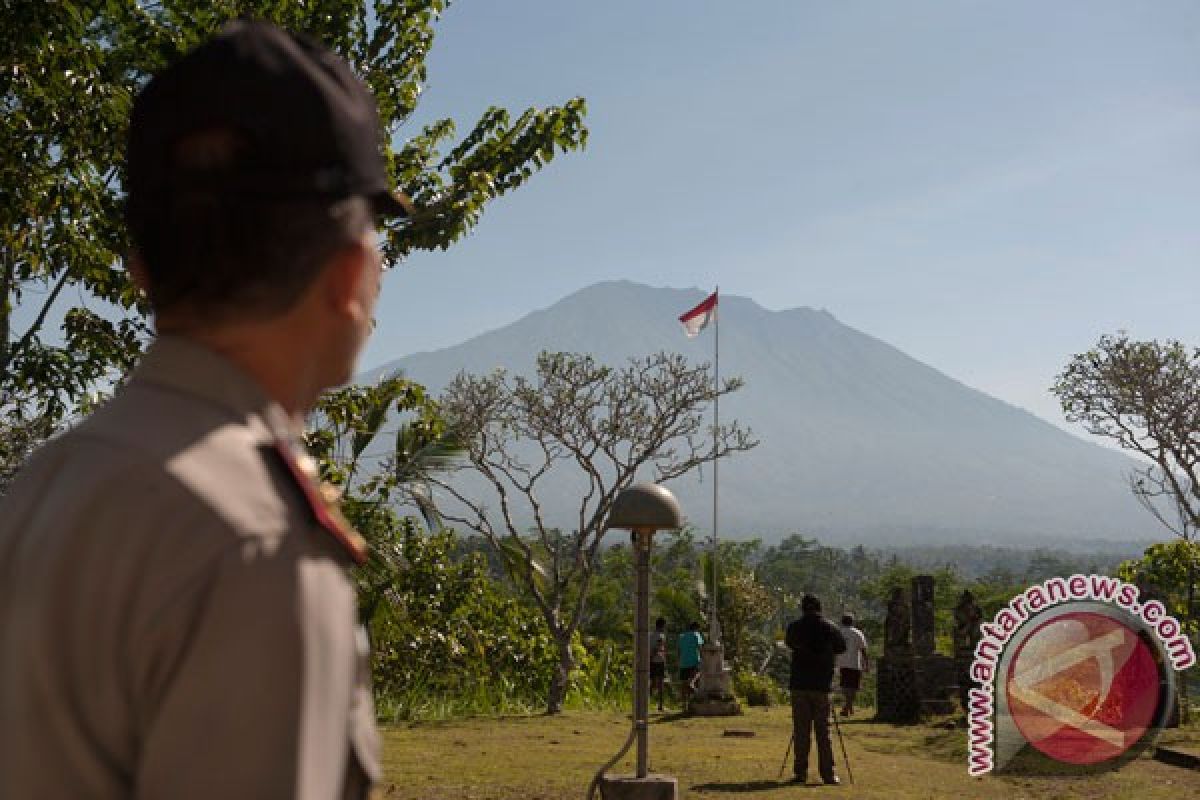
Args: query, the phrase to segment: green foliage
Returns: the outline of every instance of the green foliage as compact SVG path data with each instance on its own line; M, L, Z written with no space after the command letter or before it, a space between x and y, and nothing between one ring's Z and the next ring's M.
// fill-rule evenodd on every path
M352 385L323 395L312 416L312 425L305 438L307 447L320 464L322 478L348 490L352 488L359 493L385 503L393 499L412 500L425 512L424 493L403 493L427 479L432 472L450 467L461 451L457 435L448 425L435 402L421 385L394 373L371 385ZM390 420L399 426L385 433L393 438L388 450L368 451L384 432L383 426Z
M776 608L775 598L757 579L753 570L742 564L719 573L718 616L722 629L722 641L727 659L731 664L755 670L773 645L771 639L763 630L763 624L771 618Z
M722 622L734 671L735 691L751 704L780 702L785 696L790 651L774 645L785 624L797 615L794 602L805 592L835 585L846 608L855 611L876 656L880 652L886 600L893 586L908 589L912 575L931 572L936 578L935 609L941 652L949 652L953 607L962 589L971 589L989 617L1025 586L1025 569L1037 556L1028 556L1019 569L1002 569L969 579L960 577L958 565L951 562L935 569L914 565L898 555L887 557L861 547L842 549L799 538L783 545L765 548L756 541L724 541L720 550L721 572L738 579L722 587ZM571 641L572 664L563 708L579 709L628 709L633 677L633 569L630 546L618 540L600 552L583 622ZM534 707L527 684L506 680L445 681L412 668L404 681L395 681L380 698L381 707L402 718L428 718L494 712L526 712ZM677 535L659 535L652 556L652 616L668 619L670 672L674 673L675 636L694 620L704 621L706 610L703 578L708 552L689 529ZM471 562L488 576L490 588L504 598L524 606L493 549L477 538L453 541L448 549L438 545L426 557L433 566ZM733 634L727 603L739 603L737 581L751 575L768 598L767 616L758 615L745 625L744 634ZM1059 554L1052 566L1061 574L1072 574L1085 568ZM794 577L786 592L762 581L765 575ZM858 702L870 705L874 686L873 673L868 673ZM830 585L829 563L848 571ZM395 642L413 634L394 629L386 636ZM827 612L835 619L844 608L826 604ZM796 553L807 554L810 563L798 562ZM1042 559L1036 569L1050 565L1052 560ZM523 607L527 622L536 616ZM732 644L741 635L747 645Z
M454 533L443 531L425 535L410 517L391 530L404 564L382 602L376 606L368 622L373 645L374 677L378 694L387 697L401 697L418 685L426 695L452 696L487 690L497 697L523 698L531 702L543 696L558 658L554 644L539 616L499 590L487 573L484 562L477 555L458 560Z
M55 432L55 425L45 416L38 416L29 420L13 419L0 417L0 498L6 493L16 474L25 461L40 444Z
M783 691L779 685L769 677L743 669L735 671L733 677L733 685L735 694L745 699L746 703L751 706L766 707L777 704L781 699Z
M564 703L564 708L589 709L616 709L629 708L631 702L634 670L632 646L609 641L579 637L575 640L577 645L576 664Z
M428 522L438 518L427 493L414 492L430 474L451 464L457 453L455 438L422 386L394 374L370 386L353 386L325 395L312 418L313 427L306 437L324 478L342 491L341 506L345 515L370 544L369 561L356 571L361 618L372 640L373 671L381 712L393 718L415 719L520 706L544 694L558 655L540 617L512 598L490 577L486 560L477 553L460 554L455 534L443 529L426 535L412 518L399 516L398 502L413 500ZM385 430L388 421L400 419L396 428ZM383 441L380 452L371 449Z
M1200 543L1177 539L1172 541L1152 545L1145 550L1141 559L1125 561L1118 567L1117 576L1140 587L1143 599L1156 599L1163 603L1169 613L1184 623L1186 629L1193 636L1200 632L1200 624L1196 612L1196 584L1200 579Z
M388 142L401 135L419 100L438 18L449 4L447 0L309 0L166 0L162 2L9 2L0 3L3 110L0 120L0 300L0 413L27 418L44 415L57 422L91 389L129 370L146 336L145 306L122 265L128 245L121 217L123 153L131 99L152 74L236 17L257 17L318 38L343 55L374 90ZM393 184L409 192L422 209L412 222L392 224L384 233L384 251L390 265L415 251L445 249L471 231L490 201L520 186L558 154L585 146L584 101L576 97L560 105L514 113L490 107L456 144L452 119L433 121L386 154ZM63 316L61 344L46 336L47 321ZM14 330L16 307L26 309L21 330ZM78 299L75 308L59 309L68 299Z
M822 545L816 540L795 533L763 552L758 568L759 580L770 589L776 600L776 613L773 624L780 637L788 621L797 615L801 595L811 593L821 598L826 613L836 618L847 611L857 614L869 640L877 638L882 629L882 619L877 612L886 606L886 595L893 581L906 581L914 572L906 571L896 559L886 568L880 554L871 552L860 546L847 550ZM885 570L894 570L893 575L885 576ZM881 579L887 588L880 588Z

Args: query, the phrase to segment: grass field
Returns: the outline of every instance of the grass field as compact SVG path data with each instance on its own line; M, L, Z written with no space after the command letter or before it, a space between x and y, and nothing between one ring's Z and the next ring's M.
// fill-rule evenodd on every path
M683 797L732 798L742 794L755 800L803 795L854 798L1124 798L1173 800L1200 796L1200 771L1167 766L1146 757L1117 772L1083 778L968 777L965 767L965 732L935 727L897 727L872 723L863 718L843 722L842 729L856 784L850 786L835 735L834 748L843 787L794 786L777 782L791 726L788 708L766 709L748 709L744 716L729 718L684 718L670 714L651 717L650 770L676 776ZM422 723L385 729L385 798L551 800L583 798L593 773L622 746L629 729L629 718L618 713L568 712L555 717L531 716ZM733 728L754 731L753 738L725 738L723 731ZM632 774L633 759L627 758L612 771ZM1200 732L1184 732L1173 737L1200 740ZM817 775L814 754L809 776Z

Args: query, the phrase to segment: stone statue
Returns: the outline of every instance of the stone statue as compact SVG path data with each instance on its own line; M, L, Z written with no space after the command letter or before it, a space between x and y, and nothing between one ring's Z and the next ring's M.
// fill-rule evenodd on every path
M892 591L888 604L885 622L885 638L884 647L885 655L902 655L911 654L910 631L911 627L910 606L904 590L897 586Z
M912 602L911 617L912 639L917 656L933 655L936 644L934 594L935 579L928 575L914 576L911 582Z
M982 635L980 627L983 619L982 612L970 590L964 590L954 610L954 626L953 637L954 655L956 660L972 661L975 648Z
M970 590L964 590L954 610L953 648L959 695L960 706L965 713L969 713L970 690L980 685L970 677L970 667L974 657L974 650L982 635L981 626L983 615Z

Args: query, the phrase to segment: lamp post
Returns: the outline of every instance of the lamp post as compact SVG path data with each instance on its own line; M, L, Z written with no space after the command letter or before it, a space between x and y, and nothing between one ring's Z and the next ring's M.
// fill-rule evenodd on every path
M649 611L650 557L653 535L657 530L677 530L683 523L680 507L671 492L656 484L637 484L624 490L615 498L605 528L630 529L635 559L635 637L634 648L635 668L633 728L623 748L598 771L589 790L589 798L598 785L604 800L674 800L677 796L677 783L674 777L649 774L648 751L649 666L650 662L649 636ZM606 771L623 756L635 739L637 743L636 772L633 777L605 775Z

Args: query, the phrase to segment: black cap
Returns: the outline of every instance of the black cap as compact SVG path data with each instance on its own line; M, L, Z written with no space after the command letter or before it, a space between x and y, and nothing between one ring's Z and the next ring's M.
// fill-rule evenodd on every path
M168 199L191 192L206 192L221 197L315 197L333 201L355 195L370 198L377 215L411 216L414 210L410 199L389 189L377 109L372 95L341 58L314 41L262 22L236 21L157 75L135 99L131 117L128 151L129 214L135 217Z

